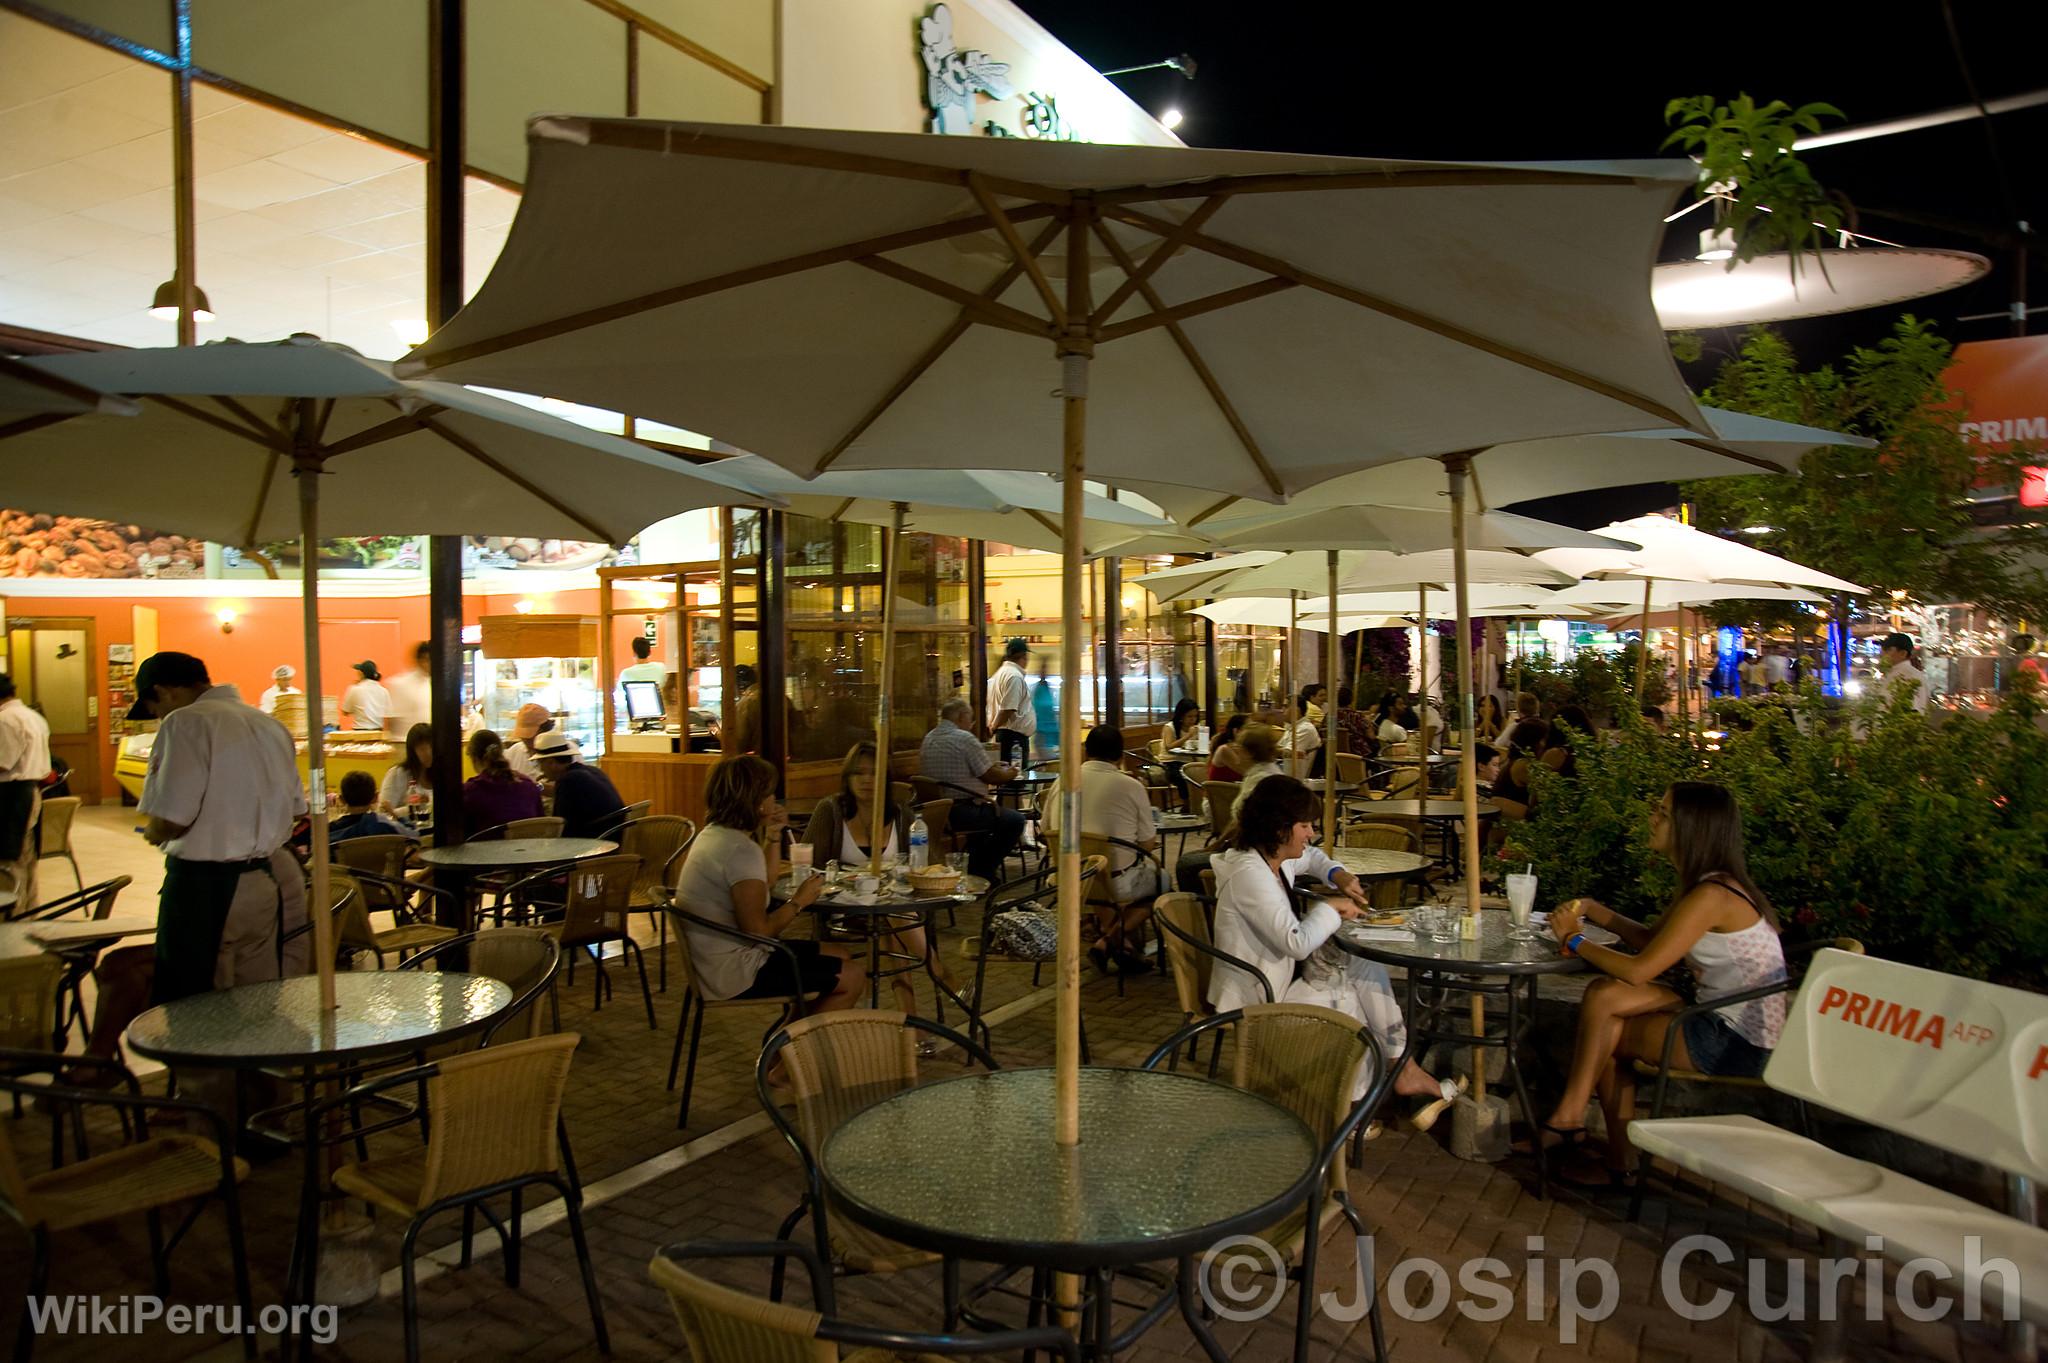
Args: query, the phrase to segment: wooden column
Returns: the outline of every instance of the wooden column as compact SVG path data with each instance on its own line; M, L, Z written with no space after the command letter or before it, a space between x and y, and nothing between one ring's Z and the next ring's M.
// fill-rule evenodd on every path
M427 319L434 330L444 325L463 304L465 175L465 0L431 0L429 7L429 153L427 169ZM433 733L433 785L436 845L451 846L463 841L462 798L461 649L462 615L462 536L438 535L429 539L429 630L431 694L429 719ZM444 925L466 930L460 886L453 901L442 901Z
M876 708L874 783L871 836L871 868L880 875L888 835L886 811L890 766L897 596L893 587L899 568L906 504L900 501L893 503L891 525L885 532L883 551L883 611L879 687ZM910 848L899 849L907 867Z

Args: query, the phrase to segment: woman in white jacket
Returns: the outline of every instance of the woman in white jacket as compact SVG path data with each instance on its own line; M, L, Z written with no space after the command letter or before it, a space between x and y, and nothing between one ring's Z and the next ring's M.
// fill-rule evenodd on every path
M1217 947L1257 969L1279 1001L1315 1004L1344 1012L1370 1027L1389 1057L1399 1056L1406 1044L1405 1024L1385 968L1345 952L1330 941L1342 922L1366 913L1366 902L1357 878L1311 844L1320 802L1298 779L1274 775L1260 782L1240 807L1234 845L1212 859L1218 887L1214 929ZM1410 1058L1395 1080L1396 1093L1437 1099L1415 1117L1424 1130L1459 1089L1451 1083L1437 1081ZM1266 995L1242 970L1219 963L1211 978L1210 1000L1220 1013L1265 1001ZM1289 887L1301 873L1322 879L1342 893L1343 899L1316 899L1305 915L1297 916ZM1356 1096L1365 1094L1366 1076L1361 1074Z

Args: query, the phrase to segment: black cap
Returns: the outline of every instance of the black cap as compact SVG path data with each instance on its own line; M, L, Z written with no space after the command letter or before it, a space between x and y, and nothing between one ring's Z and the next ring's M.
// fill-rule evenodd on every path
M1880 643L1880 649L1901 651L1910 654L1913 650L1913 644L1909 636L1900 632L1892 632L1883 637Z
M156 686L205 686L211 683L205 663L196 656L180 652L168 651L154 654L142 661L134 675L134 687L137 699L126 714L127 720L146 721L156 718L147 708L148 699Z

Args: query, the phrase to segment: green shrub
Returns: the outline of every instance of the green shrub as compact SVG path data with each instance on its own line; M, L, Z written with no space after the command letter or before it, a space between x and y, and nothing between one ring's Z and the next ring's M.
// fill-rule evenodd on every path
M1794 938L1856 936L1876 955L2037 990L2048 986L2048 737L2034 723L2039 706L2020 696L1992 715L1955 715L1938 728L1904 705L1835 711L1810 691L1794 707L1726 702L1715 710L1729 728L1709 751L1636 727L1614 742L1578 744L1576 776L1567 780L1539 767L1531 819L1511 827L1504 863L1534 862L1546 901L1589 894L1638 919L1655 917L1674 890L1669 863L1649 851L1648 811L1670 781L1691 776L1725 783L1742 804L1750 872L1778 907Z

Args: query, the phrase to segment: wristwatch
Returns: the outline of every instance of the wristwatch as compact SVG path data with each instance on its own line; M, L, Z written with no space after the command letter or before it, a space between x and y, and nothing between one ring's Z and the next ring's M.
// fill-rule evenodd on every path
M1565 949L1569 954L1578 955L1581 946L1586 940L1586 935L1583 931L1573 933L1565 942Z

